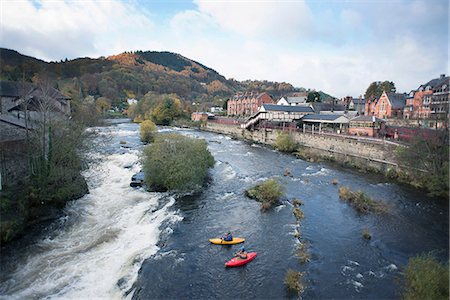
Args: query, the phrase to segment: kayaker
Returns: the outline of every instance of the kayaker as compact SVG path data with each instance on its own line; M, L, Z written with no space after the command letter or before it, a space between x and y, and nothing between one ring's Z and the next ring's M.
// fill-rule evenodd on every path
M233 236L232 236L231 232L227 232L227 234L226 234L221 238L225 241L231 241L233 240Z
M244 247L239 248L241 249L234 255L242 259L247 259L247 253Z

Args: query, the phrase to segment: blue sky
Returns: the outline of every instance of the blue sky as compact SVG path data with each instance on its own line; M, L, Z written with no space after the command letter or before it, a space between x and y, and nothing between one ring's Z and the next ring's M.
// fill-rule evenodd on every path
M295 86L323 90L338 97L349 95L360 96L373 80L393 80L400 92L408 92L429 80L449 71L448 37L449 25L449 0L335 1L328 0L306 1L287 0L283 1L217 1L197 0L191 1L101 0L55 1L1 0L1 27L0 46L13 49L25 54L49 61L68 58L108 56L131 50L152 50L177 52L216 70L226 77L240 80L253 79L290 82Z

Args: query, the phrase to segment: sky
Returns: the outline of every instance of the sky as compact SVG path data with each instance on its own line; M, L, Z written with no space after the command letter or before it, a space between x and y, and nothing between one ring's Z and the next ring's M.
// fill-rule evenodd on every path
M340 98L348 95L356 97L363 94L371 82L388 80L394 82L398 92L407 92L440 75L449 73L449 0L317 0L313 1L281 0L240 1L174 0L81 0L74 1L53 0L0 0L0 47L16 50L23 54L49 61L57 61L68 58L109 56L127 51L143 50L176 52L216 70L227 78L277 81L290 83L297 87L321 90Z

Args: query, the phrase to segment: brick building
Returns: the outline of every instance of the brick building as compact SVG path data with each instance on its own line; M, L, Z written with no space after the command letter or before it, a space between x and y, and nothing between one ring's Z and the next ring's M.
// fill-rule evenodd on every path
M255 92L248 92L244 93L238 93L232 98L228 101L227 106L227 116L249 116L257 112L260 107L264 104L272 104L275 102L269 94L265 92L261 93Z
M441 115L443 110L448 113L448 93L449 77L442 74L439 78L435 78L422 85L416 90L411 91L406 104L403 115L405 119L429 119L432 114L436 114L436 109L442 111L437 113ZM433 104L433 100L436 102ZM433 115L434 118L436 115Z
M368 100L365 105L365 110L364 115L371 116L375 116L382 119L387 118L402 118L404 109L406 104L407 95L398 93L389 93L383 92L379 99L372 100Z

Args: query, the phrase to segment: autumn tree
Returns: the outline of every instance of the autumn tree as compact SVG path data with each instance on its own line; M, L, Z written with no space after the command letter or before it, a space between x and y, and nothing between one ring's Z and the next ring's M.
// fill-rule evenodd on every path
M111 107L111 101L105 97L99 97L95 102L95 104L97 111L101 113L104 116L107 110L109 110Z

